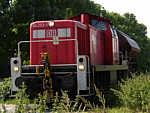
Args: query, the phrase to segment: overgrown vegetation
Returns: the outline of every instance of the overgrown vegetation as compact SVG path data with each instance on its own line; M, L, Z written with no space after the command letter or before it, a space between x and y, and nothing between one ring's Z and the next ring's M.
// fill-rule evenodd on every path
M53 104L49 106L49 105L46 104L46 99L47 95L43 96L39 94L38 97L33 100L30 100L28 95L26 93L26 89L27 87L23 84L21 89L19 89L14 100L13 102L12 100L12 104L15 104L16 113L26 113L30 111L32 113L37 113L35 112L41 113L46 112L49 107L52 112L86 112L84 111L93 112L108 113L106 112L112 113L116 112L125 113L138 112L142 112L149 113L150 111L150 103L149 105L150 97L150 75L144 75L142 74L138 76L134 75L130 78L128 78L120 83L118 84L118 88L116 89L112 89L112 92L113 90L115 96L119 98L119 102L122 105L118 106L113 106L111 109L109 105L106 105L107 101L107 95L105 95L100 91L96 88L96 94L97 102L92 102L90 101L86 98L78 96L73 99L70 99L67 93L62 91L60 97L57 92L53 100L51 100ZM7 102L8 98L10 95L10 78L6 78L1 84L0 93L0 99L2 104L3 110L4 111L6 111L5 105ZM94 101L94 99L96 97L92 97ZM115 97L110 97L113 98Z
M117 90L113 89L114 92L116 96L118 96L122 104L126 107L134 110L134 111L138 110L145 111L149 110L150 105L149 101L150 103L150 77L148 74L147 76L142 74L139 76L133 75L132 78L128 78L127 80L123 80L122 83L119 84L119 89Z
M7 78L2 81L4 82L1 82L0 87L0 101L5 101L6 99L10 94L10 90L11 86L10 88L11 83L11 79L9 78Z
M93 111L101 111L104 113L106 110L105 103L105 99L103 94L97 89L96 91L99 98L99 102L102 104L102 108L99 108L99 106L94 104L91 104L90 101L89 101L83 97L77 96L76 98L72 99L70 99L67 93L67 92L62 91L60 96L59 97L57 92L53 100L51 100L53 105L49 106L46 104L46 99L47 95L43 96L40 94L39 93L38 97L33 100L31 100L29 99L29 95L27 95L26 90L27 88L24 83L20 89L19 88L16 94L15 101L12 102L12 104L15 104L15 112L18 113L26 113L30 111L30 112L34 113L39 112L37 113L42 113L46 112L47 108L51 108L50 110L53 112L61 112L59 113L66 112L76 112ZM0 92L5 92L6 94L10 96L10 88L11 84L10 83L11 79L7 79L2 82L4 88L2 89L4 90L0 90ZM6 97L3 96L2 100L3 100L3 111L6 111L6 109L4 105L6 101L7 103L8 96ZM8 90L9 88L9 93L6 92L8 92L7 88ZM6 95L4 93L2 94ZM6 99L3 99L4 97Z

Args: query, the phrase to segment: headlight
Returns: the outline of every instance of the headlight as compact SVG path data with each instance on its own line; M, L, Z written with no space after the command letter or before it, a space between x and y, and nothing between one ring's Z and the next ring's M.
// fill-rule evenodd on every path
M53 27L54 25L54 21L50 21L49 24L50 27Z
M79 65L79 70L84 70L85 69L84 65Z
M18 66L14 66L14 71L17 72L19 71L19 67Z

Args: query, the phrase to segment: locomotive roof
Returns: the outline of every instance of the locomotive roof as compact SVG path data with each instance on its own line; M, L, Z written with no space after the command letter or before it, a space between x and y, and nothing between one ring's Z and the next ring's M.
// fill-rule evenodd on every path
M134 48L140 51L141 51L140 47L139 46L136 42L135 40L134 40L129 36L123 32L117 29L116 29L119 34L124 38L126 39L126 40L132 48Z
M91 15L93 14L83 13L86 14L91 18L89 19L99 19L104 21L108 23L110 23L110 21L105 18L101 16ZM82 14L79 15L75 16L74 16L69 19L70 20L82 21L80 19Z

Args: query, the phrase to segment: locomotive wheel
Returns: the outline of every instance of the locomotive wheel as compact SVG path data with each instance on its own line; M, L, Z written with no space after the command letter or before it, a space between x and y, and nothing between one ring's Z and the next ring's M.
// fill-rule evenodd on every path
M29 96L31 99L37 97L39 93L42 94L43 90L43 83L42 85L43 81L43 77L35 77L31 76L29 77L20 77L16 79L15 83L17 87L21 88L21 87L23 83L24 82L27 87L27 90L26 91Z

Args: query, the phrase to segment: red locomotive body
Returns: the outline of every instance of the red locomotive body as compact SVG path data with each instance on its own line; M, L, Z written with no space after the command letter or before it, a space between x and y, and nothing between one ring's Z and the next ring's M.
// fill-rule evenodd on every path
M31 24L30 33L31 31L30 38L31 41L49 40L52 42L31 42L30 47L30 60L31 65L42 65L41 59L41 55L39 55L43 52L49 52L50 54L51 60L51 64L55 65L59 64L63 65L64 64L77 64L76 57L77 59L77 55L86 55L90 57L90 61L91 65L112 65L119 64L119 52L118 37L113 37L111 30L110 23L105 19L101 17L93 17L91 20L92 24L96 24L97 21L99 25L100 24L103 24L102 28L96 28L88 23L85 25L76 21L72 18L74 20L57 20L52 22L54 22L54 26L50 27L49 24L50 21L43 21L35 22ZM59 44L54 45L52 41L53 41L53 37L58 37L59 39ZM76 44L75 40L79 41ZM83 16L88 16L86 15L80 15ZM82 17L80 18L84 18L86 17ZM98 24L97 27L99 27ZM71 39L70 41L68 40Z
M100 64L101 66L102 64L109 65L115 65L119 64L119 47L117 34L114 34L114 31L112 31L109 21L102 17L90 15L84 14L83 15L70 18L73 20L80 21L82 23L87 25L89 29L90 35L89 34L90 42L90 49L91 55L89 56L92 56L91 59L92 63L96 65ZM100 63L97 61L102 60ZM93 58L95 61L92 60Z
M16 92L16 88L20 82L25 81L29 84L29 80L32 84L33 77L35 79L48 75L43 69L48 69L51 74L52 83L51 85L53 90L61 89L65 89L69 90L74 91L79 95L92 95L94 92L94 83L99 88L106 82L110 84L114 84L119 79L122 74L126 73L128 69L136 69L136 65L133 66L131 62L136 62L136 56L140 51L138 44L127 35L115 28L109 21L102 17L85 14L81 14L83 15L73 17L69 20L40 21L34 22L30 25L30 41L26 41L18 43L18 56L20 56L20 44L26 42L30 43L30 65L25 66L21 66L21 57L12 58L11 63L11 72L13 80L13 85L12 90ZM49 60L44 56L44 52L45 53L49 54ZM49 65L47 68L46 61ZM38 82L33 84L39 84ZM40 74L41 76L36 77ZM50 75L47 77L50 78Z
M53 65L60 64L76 64L76 51L77 48L75 44L75 23L74 24L71 20L69 21L57 20L59 21L54 21L55 26L51 27L49 25L49 21L41 21L32 23L31 26L30 32L31 32L30 36L30 40L32 41L36 41L38 40L39 42L32 42L30 44L30 61L31 65L42 65L41 53L47 52L50 53L51 64ZM53 37L57 37L57 35L60 41L58 45L54 45L52 41L53 41ZM44 41L44 40L48 40L51 42L40 42L41 40Z

